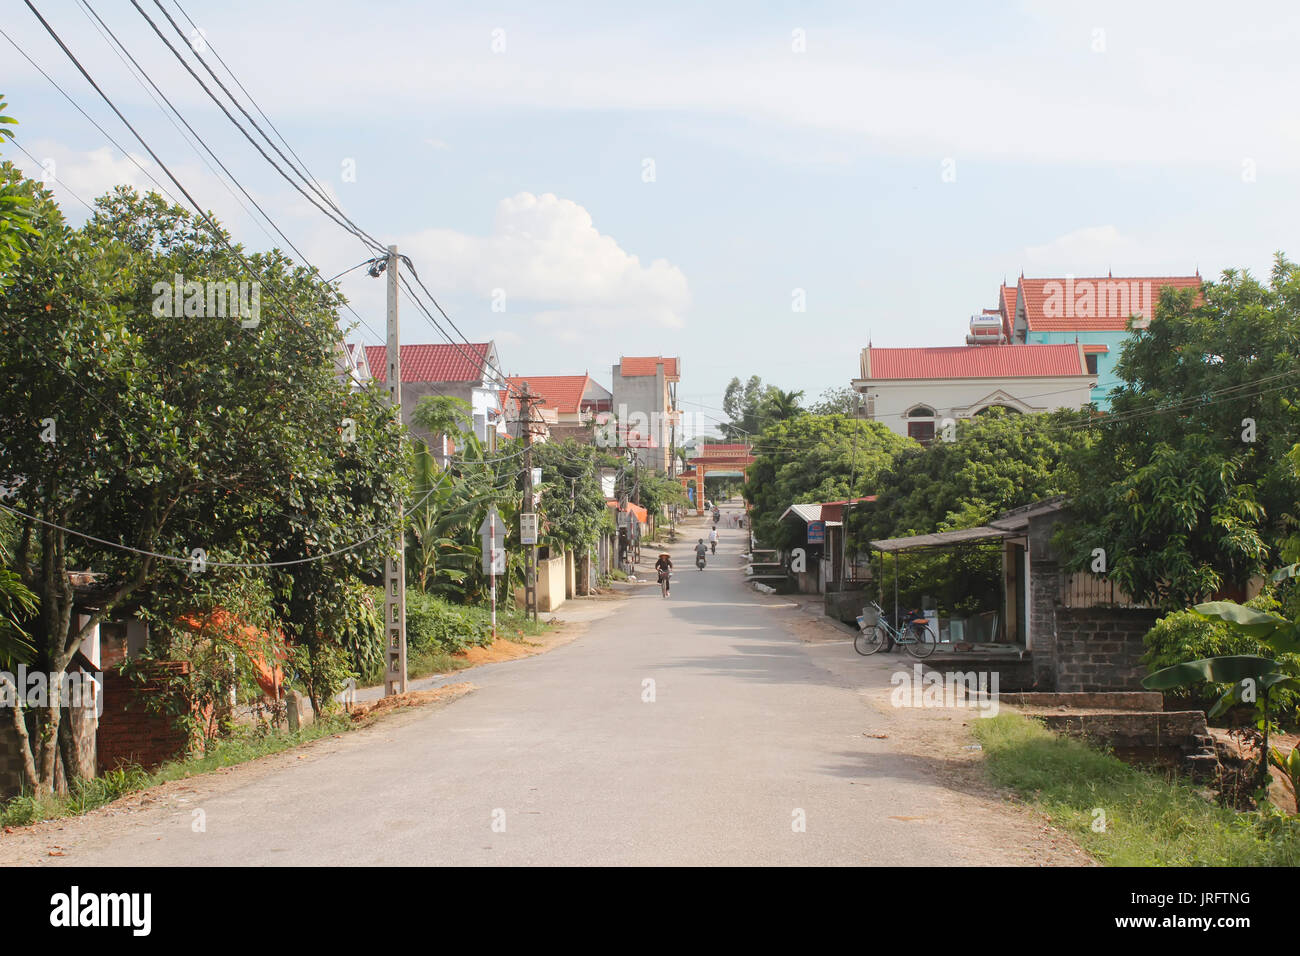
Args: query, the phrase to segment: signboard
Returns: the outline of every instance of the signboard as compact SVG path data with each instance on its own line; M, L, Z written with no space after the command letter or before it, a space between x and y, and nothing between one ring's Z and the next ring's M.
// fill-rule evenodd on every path
M500 550L504 549L505 528L503 520L493 506L483 521L478 531L483 543L483 549L486 553L491 547Z
M483 570L485 574L504 574L506 569L506 554L504 546L504 523L496 509L492 507L479 528L482 546L482 556Z
M825 542L825 538L826 526L824 521L812 521L807 524L807 543L812 544L821 544Z
M525 545L536 545L538 542L538 526L537 515L534 513L520 513L520 529L521 543Z

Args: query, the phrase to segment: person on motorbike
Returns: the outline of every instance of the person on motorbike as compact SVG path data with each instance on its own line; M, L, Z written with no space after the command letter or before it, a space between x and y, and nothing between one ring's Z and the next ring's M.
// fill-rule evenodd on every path
M716 549L718 541L718 535L716 526L710 530L709 539L710 549L712 554L716 554Z
M661 553L655 565L658 579L662 584L667 577L668 583L664 593L670 593L670 575L672 568L672 562L670 556L666 553Z
M706 555L708 550L703 538L700 538L695 549L696 559L698 568L703 569Z

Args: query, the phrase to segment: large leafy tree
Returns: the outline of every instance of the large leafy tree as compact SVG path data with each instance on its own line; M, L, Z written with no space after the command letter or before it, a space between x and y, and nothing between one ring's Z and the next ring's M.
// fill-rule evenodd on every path
M1090 567L1098 550L1104 552L1108 574L1132 596L1172 609L1242 589L1250 578L1278 561L1278 551L1290 532L1286 516L1294 513L1298 484L1287 455L1300 435L1300 410L1295 401L1300 354L1300 269L1279 255L1267 283L1230 269L1218 283L1206 283L1200 302L1190 290L1162 295L1150 326L1127 339L1116 369L1122 383L1112 395L1110 414L1102 420L1099 440L1079 467L1091 477L1073 503L1074 522L1058 539L1074 567Z
M250 272L209 229L155 195L119 188L98 203L95 215L80 229L69 228L48 192L5 165L0 180L31 199L37 236L27 236L0 296L0 328L11 347L0 351L0 481L12 491L6 503L24 515L13 558L14 569L40 600L32 631L36 665L57 684L92 627L126 603L155 594L183 592L191 575L217 572L220 561L256 564L274 588L288 635L313 650L329 644L343 606L338 582L375 566L399 530L391 519L405 491L407 469L399 426L377 390L351 391L336 373L338 292L276 252L247 257L263 284L260 325L245 329L239 317L183 314L158 306L156 283L250 281ZM60 701L55 694L33 717L36 730L28 763L28 783L38 794L54 787L59 750ZM93 570L100 576L94 608L83 623L73 613L75 593L68 571ZM71 529L118 546L108 547L64 530ZM64 775L79 775L64 754Z
M996 409L957 424L955 441L936 441L924 448L915 446L900 456L882 479L876 503L854 509L848 517L848 533L854 549L865 552L870 540L969 528L983 524L1001 511L1079 489L1080 477L1071 465L1073 456L1094 440L1086 413L1064 412L1025 416ZM965 546L950 550L911 554L883 564L882 594L892 595L896 572L900 601L910 608L928 597L946 612L963 613L997 609L1000 601L1001 551L990 546Z
M600 468L617 466L617 459L598 448L569 439L563 442L547 442L534 447L534 463L543 470L540 492L539 512L545 524L547 538L564 549L581 550L593 543L601 531L609 526L610 518L600 479Z
M864 421L839 415L817 416L806 414L775 423L764 429L755 447L755 461L747 472L745 496L752 506L754 529L760 540L773 547L787 547L796 543L790 523L781 523L779 517L791 504L835 500L878 492L881 477L907 449L918 447L911 439L897 435L881 423Z
M978 525L995 516L998 512L1059 494L1071 494L1079 488L1078 474L1072 466L1073 456L1090 446L1094 436L1086 413L1062 412L1028 416L992 408L987 413L957 423L955 441L936 440L924 448L913 444L882 479L875 508L861 510L851 529L857 537L878 538L911 535Z

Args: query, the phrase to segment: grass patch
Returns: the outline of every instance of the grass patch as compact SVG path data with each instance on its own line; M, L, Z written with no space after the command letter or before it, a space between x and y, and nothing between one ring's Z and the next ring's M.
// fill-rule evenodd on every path
M110 771L98 777L76 782L67 794L38 798L29 794L19 795L0 806L0 826L26 826L43 820L81 815L132 793L160 784L201 774L291 749L307 742L353 729L355 725L345 714L332 714L295 732L288 731L261 733L250 727L239 727L233 736L215 742L204 755L180 759L163 764L151 773L135 766Z
M1102 863L1119 866L1294 866L1300 863L1300 821L1274 811L1240 813L1211 804L1187 780L1172 779L1131 766L1078 740L1053 734L1037 722L1017 714L1005 713L974 722L974 734L983 747L986 765L994 782L1028 801ZM1104 810L1106 831L1093 832L1096 809Z

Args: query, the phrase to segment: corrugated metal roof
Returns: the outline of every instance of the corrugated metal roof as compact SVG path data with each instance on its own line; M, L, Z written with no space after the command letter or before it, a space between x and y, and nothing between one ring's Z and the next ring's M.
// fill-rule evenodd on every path
M787 508L782 514L778 520L784 520L787 515L793 514L805 522L816 521L821 521L822 505L814 503L810 504L794 504Z
M974 528L888 539L871 540L872 549L888 553L895 553L907 550L938 547L1018 536L1015 532L984 526Z

